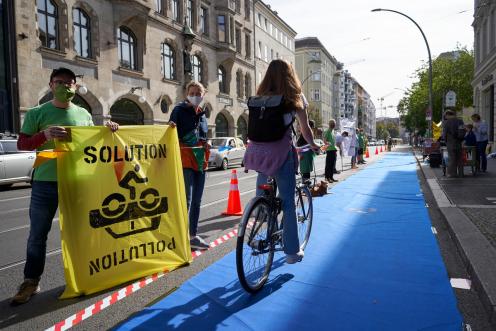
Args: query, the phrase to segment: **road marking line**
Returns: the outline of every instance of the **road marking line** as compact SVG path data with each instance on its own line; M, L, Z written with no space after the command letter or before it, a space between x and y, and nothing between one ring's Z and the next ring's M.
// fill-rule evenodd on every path
M486 197L486 199L491 201L496 200L496 197Z
M456 278L452 278L451 277L450 282L453 288L463 289L470 290L471 288L471 280L467 279Z
M31 226L29 225L22 225L24 226L20 226L12 228L6 230L0 231L0 234L3 234L9 232L18 230L26 228L28 228ZM53 222L58 222L59 220L59 218L55 218L54 217Z
M13 213L18 211L22 211L29 210L29 207L25 208L13 209L2 212L0 212L0 215L3 215Z
M439 234L438 233L435 227L431 227L432 233L435 235Z
M10 268L24 264L26 261L27 260L23 260L21 261L12 263L7 265L0 268L0 271L6 270ZM60 254L62 250L60 249L56 249L52 251L51 251L46 254L46 256L57 255L55 254Z
M5 202L18 200L30 198L32 196L28 195L30 196L24 196L13 198L9 198L0 200L0 202Z
M95 315L104 309L136 292L162 277L169 272L166 268L162 271L141 279L134 283L122 288L108 296L70 316L64 320L57 323L53 326L45 330L58 331L66 330ZM237 235L237 230L235 229L226 234L222 235L221 237L210 243L211 248L215 247L226 242ZM206 251L192 251L192 256L193 260L204 253Z

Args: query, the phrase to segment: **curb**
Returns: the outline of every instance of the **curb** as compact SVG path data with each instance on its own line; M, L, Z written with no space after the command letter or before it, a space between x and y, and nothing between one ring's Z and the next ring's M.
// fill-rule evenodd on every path
M422 161L414 154L420 168L433 195L437 205L441 213L444 217L451 235L455 239L455 243L461 254L464 263L468 266L467 270L472 278L472 283L474 288L477 292L484 308L487 312L489 316L489 322L496 327L496 250L489 242L473 223L449 198L439 184L438 180L433 171L430 167L422 166Z

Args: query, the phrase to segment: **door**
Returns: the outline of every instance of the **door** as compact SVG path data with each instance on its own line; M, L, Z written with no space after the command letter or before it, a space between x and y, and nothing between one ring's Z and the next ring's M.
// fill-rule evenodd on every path
M29 179L31 171L35 158L35 152L26 152L17 150L17 141L5 141L2 142L4 154L4 159L5 175L7 179L11 179L20 178Z

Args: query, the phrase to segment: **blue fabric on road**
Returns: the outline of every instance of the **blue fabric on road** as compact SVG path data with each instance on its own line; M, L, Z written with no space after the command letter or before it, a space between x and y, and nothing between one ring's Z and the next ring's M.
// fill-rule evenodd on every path
M432 229L416 173L416 164L412 155L404 153L389 153L382 159L355 174L332 189L332 194L314 200L314 224L303 262L292 265L286 265L282 254L276 255L269 282L258 295L249 295L238 285L234 251L183 284L178 290L117 326L117 330L365 330L461 330L462 320Z

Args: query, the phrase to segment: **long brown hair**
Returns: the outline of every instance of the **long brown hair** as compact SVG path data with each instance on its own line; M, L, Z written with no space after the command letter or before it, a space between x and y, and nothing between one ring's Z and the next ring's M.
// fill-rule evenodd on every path
M296 74L294 69L290 63L281 59L278 59L271 61L264 77L257 90L257 96L266 95L283 95L284 98L290 105L298 110L302 110L304 107L301 95L302 93L301 84Z

